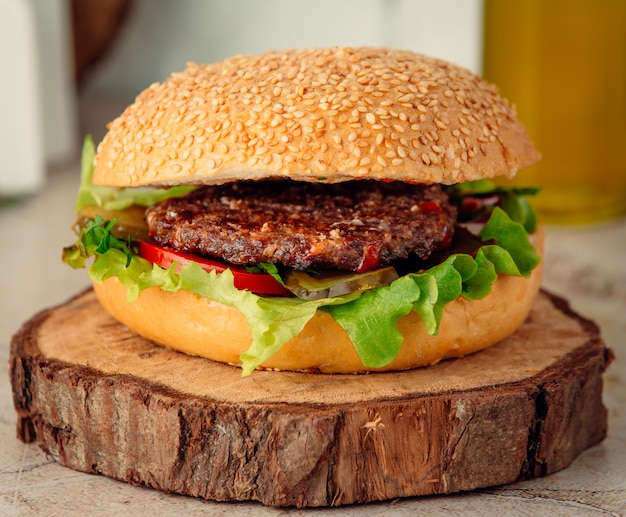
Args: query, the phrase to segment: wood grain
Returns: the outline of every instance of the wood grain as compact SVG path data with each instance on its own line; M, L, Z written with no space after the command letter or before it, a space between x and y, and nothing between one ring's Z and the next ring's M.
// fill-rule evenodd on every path
M612 358L595 325L572 312L564 301L543 291L526 322L512 338L471 356L412 371L363 375L332 375L259 371L243 379L238 369L158 347L121 326L102 310L90 289L62 305L33 316L12 339L10 368L14 402L18 415L17 436L25 442L36 442L62 465L165 491L224 501L256 500L271 506L328 506L420 495L450 493L538 477L566 468L580 452L606 437L608 413L602 403L602 375Z

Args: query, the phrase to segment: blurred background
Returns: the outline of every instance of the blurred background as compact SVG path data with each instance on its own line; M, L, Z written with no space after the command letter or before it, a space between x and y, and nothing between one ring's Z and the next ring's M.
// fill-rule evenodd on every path
M201 503L118 484L66 470L32 446L23 445L15 439L15 418L8 372L10 336L37 311L61 303L92 284L84 271L74 271L60 261L62 247L73 243L74 201L79 182L79 152L84 135L91 132L99 142L106 126L145 87L185 68L186 61L211 62L239 53L255 53L270 49L341 45L382 45L407 48L447 59L485 75L513 102L543 157L539 165L518 174L519 182L544 188L534 203L548 223L543 287L570 300L574 309L597 322L617 358L605 377L605 398L610 411L609 438L566 471L528 485L513 485L507 495L528 513L581 515L591 508L615 515L623 514L626 454L626 260L626 0L39 0L0 0L0 249L2 253L2 291L0 307L0 515L92 515L99 508L158 515L185 513L186 506ZM506 488L496 494L473 494L455 501L470 513L485 515L507 498ZM444 513L451 503L447 499L429 501ZM409 501L413 514L422 514L423 500ZM224 509L203 504L201 511L223 513Z
M380 45L411 49L447 59L480 73L499 86L503 94L513 102L543 157L541 164L519 175L518 182L543 186L535 203L549 223L585 223L613 218L626 212L626 0L523 0L317 0L313 2L298 0L0 0L0 113L0 151L4 158L0 176L0 198L37 191L45 182L49 167L76 158L84 133L91 132L98 141L105 134L105 123L115 117L143 88L184 68L187 61L210 62L241 53L255 53L270 49L342 45Z

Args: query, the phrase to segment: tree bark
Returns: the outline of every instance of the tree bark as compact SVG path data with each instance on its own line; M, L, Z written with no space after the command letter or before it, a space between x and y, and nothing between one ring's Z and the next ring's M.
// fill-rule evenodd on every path
M604 439L607 429L607 412L602 402L602 375L612 358L595 324L572 312L565 301L542 291L527 321L514 336L482 352L429 367L403 372L343 375L258 371L242 379L240 369L161 348L127 330L102 310L90 289L60 306L37 314L12 339L10 368L15 406L18 414L17 435L24 442L35 442L62 464L80 471L95 473L164 491L226 501L256 500L268 505L305 507L337 505L470 490L542 476L567 467L580 452Z

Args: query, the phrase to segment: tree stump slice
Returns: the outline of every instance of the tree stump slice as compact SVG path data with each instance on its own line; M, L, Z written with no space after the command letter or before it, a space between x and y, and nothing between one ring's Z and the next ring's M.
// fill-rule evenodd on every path
M255 500L273 506L329 506L471 490L542 476L567 467L582 451L604 439L607 429L607 411L602 402L602 375L612 358L595 324L572 312L564 300L542 291L528 319L513 337L474 355L411 371L360 375L331 375L289 372L258 371L242 379L240 369L172 351L141 338L111 318L99 305L91 289L57 307L44 311L25 323L12 340L10 366L14 402L18 414L17 435L23 442L34 442L64 466L170 492L223 501Z

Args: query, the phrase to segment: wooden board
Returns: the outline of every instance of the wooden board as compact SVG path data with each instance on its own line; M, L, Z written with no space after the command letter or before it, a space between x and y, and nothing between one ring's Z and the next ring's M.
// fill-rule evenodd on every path
M18 414L17 437L26 442L35 442L62 464L80 471L95 473L165 491L224 501L256 500L268 505L327 506L469 490L542 476L567 467L580 452L605 438L608 414L602 403L602 374L612 358L593 323L573 313L564 301L542 291L530 316L514 337L480 353L412 371L363 375L333 375L259 371L244 379L236 368L168 350L135 335L102 310L90 289L60 306L34 316L12 339L10 367L15 407Z

